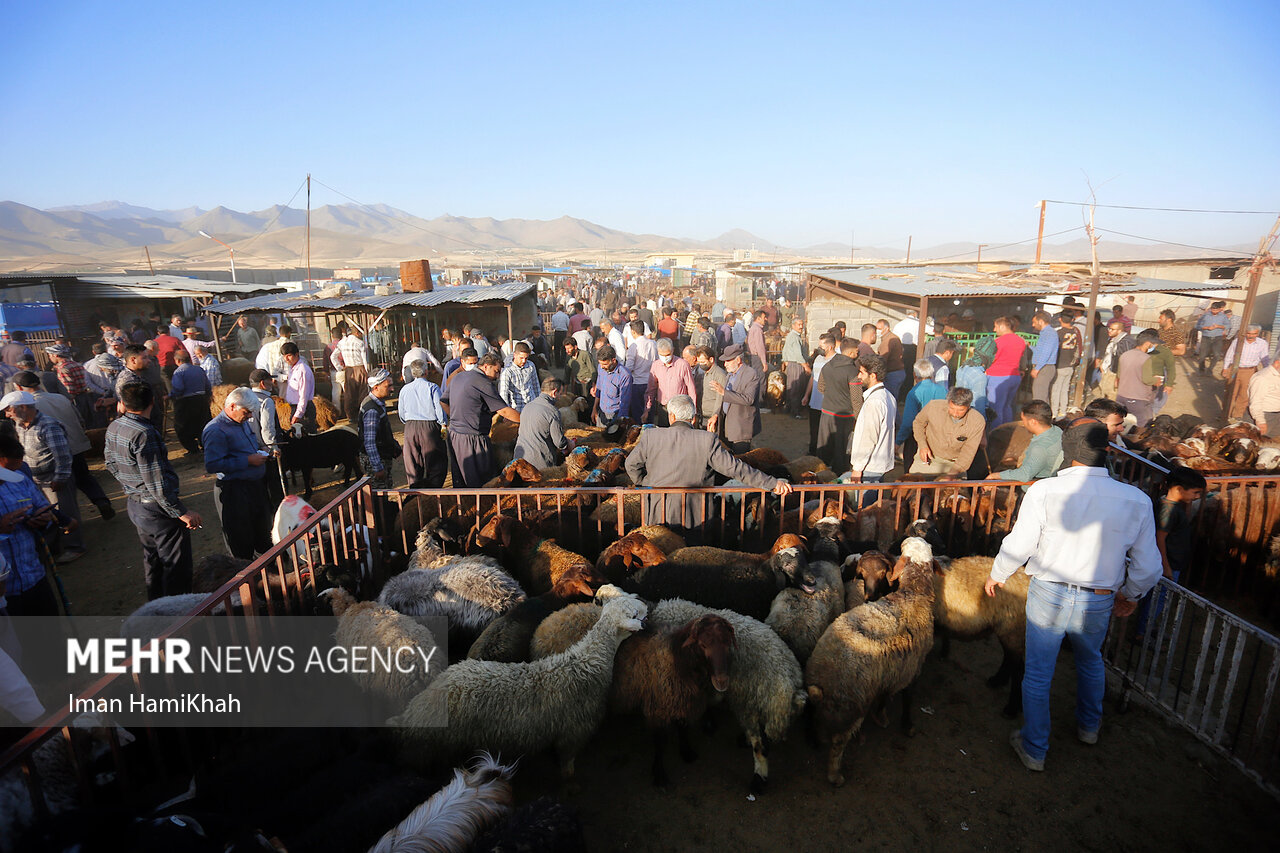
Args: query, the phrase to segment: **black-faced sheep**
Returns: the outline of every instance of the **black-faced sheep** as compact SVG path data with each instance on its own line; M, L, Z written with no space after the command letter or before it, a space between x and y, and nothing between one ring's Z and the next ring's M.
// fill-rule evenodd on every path
M845 748L852 737L858 733L867 714L883 717L885 704L897 693L904 692L903 729L911 732L909 689L918 676L933 642L933 562L931 549L922 539L907 539L890 580L899 582L897 591L876 602L864 604L842 615L824 633L805 668L805 679L820 738L830 743L826 778L837 787L845 783L841 768Z
M835 563L823 560L809 563L797 586L786 588L776 595L765 622L771 628L783 639L802 665L807 660L825 630L845 609L845 595L840 569Z
M762 621L767 617L775 596L781 589L799 584L808 564L799 547L785 547L768 557L712 548L683 548L668 556L667 562L639 569L619 584L625 589L647 599L656 601L668 598L684 598L710 607L729 609Z
M679 626L705 615L720 616L732 626L736 645L729 669L729 682L724 698L752 748L753 768L750 790L756 794L763 792L769 776L767 752L769 741L783 741L795 717L802 711L806 701L801 668L792 652L774 631L759 621L730 610L714 610L679 598L659 602L650 609L649 622L652 626ZM535 634L532 649L535 658L554 654L569 646L590 629L601 612L597 605L579 604L565 609L546 620ZM604 587L597 595L597 600L606 600L613 587Z
M390 830L370 849L369 853L424 853L430 851L465 853L482 832L500 822L509 812L512 801L511 779L515 765L502 765L488 753L482 753L470 769L456 769L453 777L447 785L414 810L394 828Z
M597 729L605 716L616 648L626 637L642 628L648 607L631 595L617 595L604 605L599 620L579 642L563 653L530 663L505 663L465 660L448 669L411 702L404 713L389 720L398 729L407 758L427 763L463 751L484 748L522 754L555 747L564 779L572 778L577 753Z
M933 608L941 658L949 652L949 638L978 639L994 633L1002 648L1003 656L1000 668L988 681L989 686L998 687L1011 682L1009 697L1003 712L1006 717L1016 717L1022 707L1021 683L1024 666L1026 622L1025 614L1029 577L1019 568L993 596L986 596L984 586L993 562L991 557L972 556L955 559L933 578L935 593Z
M573 603L591 601L597 588L605 583L604 578L587 565L572 567L562 575L549 592L528 598L518 603L509 611L490 623L471 646L468 658L506 662L524 662L530 660L530 643L538 625L551 614Z
M358 668L352 672L353 679L365 690L386 699L395 710L399 710L414 696L421 692L447 664L430 631L411 617L376 602L358 602L345 590L333 589L321 594L327 599L338 622L334 635L337 645L348 649L357 647L382 650L393 655L394 665L384 669L380 667Z
M492 558L481 556L443 558L435 562L432 568L407 571L388 580L379 597L378 602L405 614L428 626L441 624L438 620L447 621L451 639L468 644L492 621L507 612L525 597L520 585L500 568ZM460 653L463 649L451 647L451 651Z

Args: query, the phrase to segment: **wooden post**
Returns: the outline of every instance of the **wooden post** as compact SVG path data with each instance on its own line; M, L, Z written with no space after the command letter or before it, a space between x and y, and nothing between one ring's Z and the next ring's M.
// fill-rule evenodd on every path
M206 305L205 312L210 321L213 338L218 359L220 364L224 361L224 354L221 346L220 325L220 315L215 314L207 310Z
M1269 249L1280 229L1280 216L1267 236L1261 239L1258 250L1250 269L1250 278L1241 320L1240 332L1242 336L1247 326L1252 323L1252 315L1263 267L1269 257ZM1243 346L1236 345L1234 351L1232 364L1228 366L1224 362L1223 373L1237 370L1242 353ZM1236 342L1241 339L1237 335Z
M920 297L920 304L919 325L917 339L917 357L923 357L923 351L926 340L927 315L929 300L927 296Z
M910 258L912 245L912 241L913 237L909 234L905 263L910 264Z
M514 340L513 311L511 302L508 301L507 306L508 336L509 340L513 341L513 347L514 345Z
M145 251L147 260L151 275L154 276L155 274L154 266L149 252L149 246L144 246Z
M1040 208L1038 232L1036 247L1035 265L1039 265L1041 261L1043 235L1046 211L1046 201L1041 199Z

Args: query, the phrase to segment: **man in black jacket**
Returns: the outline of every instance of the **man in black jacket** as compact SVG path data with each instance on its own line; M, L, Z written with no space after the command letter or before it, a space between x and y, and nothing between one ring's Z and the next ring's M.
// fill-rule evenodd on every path
M862 401L861 387L858 383L858 364L854 356L858 350L859 340L845 337L840 344L840 351L831 358L822 369L819 379L819 389L823 395L822 410L819 425L817 443L820 457L834 472L841 473L848 470L849 442Z

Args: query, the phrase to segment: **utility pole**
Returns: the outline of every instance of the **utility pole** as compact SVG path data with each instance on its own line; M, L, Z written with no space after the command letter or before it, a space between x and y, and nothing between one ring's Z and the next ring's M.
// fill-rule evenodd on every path
M307 185L306 237L306 243L307 287L311 287L311 245L310 241L311 219L311 174L308 172L306 181Z
M1270 249L1275 240L1280 227L1280 216L1267 235L1260 240L1258 249L1250 268L1250 278L1241 320L1241 334L1252 322L1252 315L1263 268L1271 260ZM1242 352L1243 346L1236 346L1231 366L1224 365L1223 372L1235 371L1238 367ZM1240 340L1238 335L1236 341Z
M151 257L149 253L149 246L143 246L146 253L147 260L151 275L155 276L155 272Z
M977 259L976 263L979 264L981 263L981 253L982 249L991 244L978 244L977 251Z
M910 260L913 236L909 235L906 255L906 259L905 263L909 264Z
M853 264L854 262L855 244L855 232L851 228L851 242L850 259L850 263Z
M1038 233L1036 247L1035 265L1041 264L1042 246L1046 209L1046 200L1041 200L1039 205L1040 209Z

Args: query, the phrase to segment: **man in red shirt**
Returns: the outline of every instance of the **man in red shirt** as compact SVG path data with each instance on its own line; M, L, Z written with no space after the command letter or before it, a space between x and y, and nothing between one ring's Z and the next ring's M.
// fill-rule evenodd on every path
M569 333L571 334L582 329L590 328L590 318L584 313L582 303L578 302L572 306L574 312L569 321Z
M677 342L680 331L680 327L678 322L675 317L675 309L666 307L663 311L663 318L657 325L658 338L669 339L673 345Z
M182 341L169 333L169 327L161 325L156 328L157 333L154 339L157 345L157 362L165 379L170 379L177 366L173 355L183 347Z

